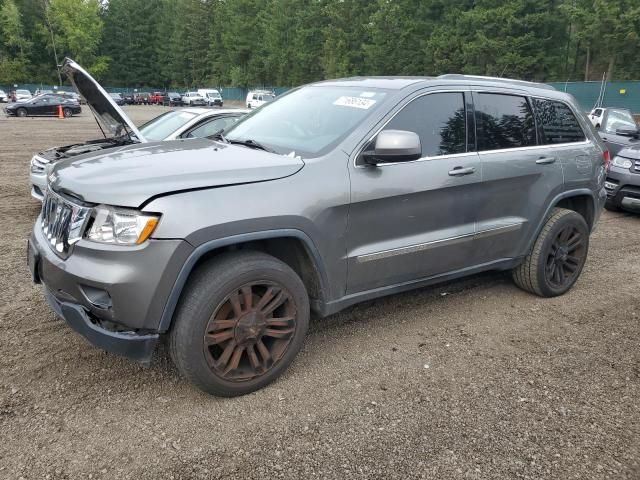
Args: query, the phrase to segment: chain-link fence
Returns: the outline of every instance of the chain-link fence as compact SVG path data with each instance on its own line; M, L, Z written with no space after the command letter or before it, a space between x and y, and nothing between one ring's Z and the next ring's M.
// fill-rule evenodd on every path
M601 106L626 108L630 110L635 114L640 114L640 81L619 81L605 82L604 86L602 82L593 81L589 82L583 82L549 83L560 91L565 91L573 95L578 101L585 111L590 111L595 105L599 97L602 97Z

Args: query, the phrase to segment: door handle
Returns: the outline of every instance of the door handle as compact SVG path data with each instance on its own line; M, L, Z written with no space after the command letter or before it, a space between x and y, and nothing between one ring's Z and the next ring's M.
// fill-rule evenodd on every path
M540 164L543 165L548 164L552 164L556 162L556 157L540 157L540 158L536 160L536 164Z
M455 167L454 169L448 172L449 177L450 176L462 176L471 174L475 173L475 168L473 167Z

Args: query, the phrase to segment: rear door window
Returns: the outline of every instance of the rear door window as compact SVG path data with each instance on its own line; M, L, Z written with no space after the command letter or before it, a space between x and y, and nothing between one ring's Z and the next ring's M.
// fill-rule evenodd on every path
M402 130L415 132L419 135L422 148L422 157L429 157L455 154L466 152L466 121L464 97L464 93L435 93L422 96L412 101L407 105L385 126L384 130Z
M529 103L525 97L505 94L483 93L474 93L474 100L478 151L494 150L532 146L536 145L536 134L535 123Z
M541 132L542 139L541 143L546 144L558 144L585 141L585 136L581 126L569 106L561 102L557 101L533 98L532 101L535 110L537 123Z

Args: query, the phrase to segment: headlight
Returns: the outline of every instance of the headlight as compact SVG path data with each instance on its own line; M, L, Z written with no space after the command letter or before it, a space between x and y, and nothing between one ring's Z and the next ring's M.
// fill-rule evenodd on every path
M615 156L612 163L616 166L622 168L627 169L631 168L632 164L633 164L632 161L626 158Z
M159 221L159 215L143 213L135 210L118 208L102 205L94 207L93 216L93 221L90 229L86 236L88 240L102 243L126 245L133 245L140 244L147 240L156 227Z
M38 155L34 155L31 160L31 172L37 174L42 174L45 172L45 168L48 163L50 163L48 159L43 158Z

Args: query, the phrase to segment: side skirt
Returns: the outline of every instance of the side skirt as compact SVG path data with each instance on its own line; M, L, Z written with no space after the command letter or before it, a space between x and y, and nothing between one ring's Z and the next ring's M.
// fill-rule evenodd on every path
M508 258L494 261L445 273L401 283L356 293L348 295L334 301L323 303L317 301L313 303L312 309L322 317L329 316L358 303L419 288L444 282L491 270L508 270L517 266L522 260L522 258Z

